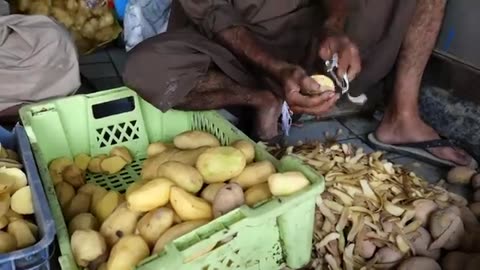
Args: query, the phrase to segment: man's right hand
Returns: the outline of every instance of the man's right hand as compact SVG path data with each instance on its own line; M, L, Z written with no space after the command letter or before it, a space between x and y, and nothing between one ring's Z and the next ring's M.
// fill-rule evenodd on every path
M306 96L301 93L301 89L316 90L320 88L320 86L316 81L306 74L306 73L301 67L293 65L289 65L280 69L280 76L285 94L286 101L293 113L301 113L320 116L330 111L333 107L335 103L339 98L339 95L332 91L328 91L316 96Z

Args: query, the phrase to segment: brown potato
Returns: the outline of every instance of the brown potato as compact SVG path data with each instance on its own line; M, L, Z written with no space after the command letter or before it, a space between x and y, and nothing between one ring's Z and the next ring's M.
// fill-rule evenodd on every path
M77 165L73 164L72 164L68 166L67 166L62 173L63 180L66 182L70 183L74 188L78 188L85 184L85 172L80 169Z
M87 168L88 170L89 171L93 173L103 173L103 171L101 167L101 162L108 157L107 155L103 154L92 158L89 163Z
M24 248L33 245L36 241L35 237L33 233L30 229L26 222L22 220L17 220L12 222L8 225L8 227L7 232L11 235L15 237L18 249Z
M111 156L101 161L100 165L103 172L104 172L111 175L120 172L128 163L124 158L117 156Z
M17 247L17 243L16 238L12 235L6 232L2 231L0 231L0 254L6 253L14 251Z
M241 186L235 183L229 183L220 189L216 195L213 202L213 214L215 218L225 214L239 207L245 203L244 193Z
M95 216L90 213L81 213L73 218L69 223L68 226L69 233L72 234L76 231L79 230L98 230L99 228L99 223Z
M87 194L83 193L78 193L71 201L66 208L64 212L65 217L68 221L79 214L83 213L87 213L89 211L91 202L91 198L92 197Z
M112 148L110 152L110 156L117 156L122 158L123 159L129 164L133 162L133 158L129 150L129 149L124 146L118 146L113 148Z
M397 269L400 270L420 269L425 270L442 270L442 269L438 263L433 259L428 257L412 257L407 259L400 264Z
M452 184L456 184L465 185L470 184L470 181L472 177L476 174L476 171L468 167L464 167L460 166L459 167L455 167L450 170L447 175L447 181Z
M88 154L82 153L80 153L74 157L74 162L77 167L84 171L86 171L90 162L91 158Z

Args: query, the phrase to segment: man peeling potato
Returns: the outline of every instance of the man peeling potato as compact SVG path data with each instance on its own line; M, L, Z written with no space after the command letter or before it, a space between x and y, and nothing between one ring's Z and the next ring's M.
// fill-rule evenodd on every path
M279 135L277 123L284 99L293 112L320 116L330 111L340 96L331 90L318 95L303 95L322 88L309 74L324 73L323 63L337 53L339 57L338 76L347 75L351 83L350 94L355 97L365 93L389 74L394 69L395 78L391 100L381 123L374 134L370 134L371 141L380 147L416 154L444 164L470 165L475 166L474 160L463 151L455 148L420 118L418 108L418 97L422 75L437 38L444 13L445 0L234 0L174 0L167 32L151 38L138 45L130 52L124 75L125 82L147 100L163 111L173 108L184 110L205 110L236 107L247 108L245 115L254 115L245 119L254 120L255 137L262 140L269 140Z

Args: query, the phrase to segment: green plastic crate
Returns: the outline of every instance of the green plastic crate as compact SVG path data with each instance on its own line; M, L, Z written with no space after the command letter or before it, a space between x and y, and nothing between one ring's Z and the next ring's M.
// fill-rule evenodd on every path
M72 157L80 153L87 153L93 156L109 152L112 147L123 144L132 151L135 161L118 174L110 176L91 174L87 174L87 181L97 183L109 189L124 191L128 185L138 178L142 162L146 157L146 148L150 142L161 141L171 141L175 135L187 130L197 129L204 130L216 135L224 145L239 139L249 139L244 134L215 112L182 112L173 110L163 113L138 97L136 93L126 88L119 88L93 94L74 96L26 106L19 111L32 147L55 220L61 253L59 260L63 270L78 269L72 255L67 228L48 171L48 165L53 159L64 156ZM300 268L310 261L314 216L315 198L324 190L324 182L322 177L296 159L288 158L278 161L259 146L256 146L256 160L269 159L281 171L302 170L313 184L309 187L289 197L275 198L251 208L243 206L179 238L167 245L162 253L149 257L140 264L136 269L177 270L271 269L278 269L285 265L291 268ZM201 252L214 244L215 248L205 254Z

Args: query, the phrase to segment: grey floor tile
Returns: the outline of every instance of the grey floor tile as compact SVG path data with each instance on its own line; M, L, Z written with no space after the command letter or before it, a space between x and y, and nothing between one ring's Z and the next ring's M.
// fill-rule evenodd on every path
M362 116L353 116L349 117L339 118L338 120L355 134L360 136L365 135L374 131L378 125L378 121L370 117Z
M109 56L106 51L107 50L101 49L103 50L100 50L88 55L83 55L79 57L79 62L81 65L84 64L105 63L107 63L111 61Z
M304 122L302 126L298 127L294 126L290 131L290 136L287 137L287 143L293 145L299 142L322 141L326 139L326 135L332 137L338 134L336 140L342 140L351 138L355 138L355 135L353 134L346 128L336 120L330 120L328 121L318 121ZM338 135L339 129L341 131Z
M423 178L427 181L431 183L435 183L444 178L447 172L447 170L443 168L437 167L433 165L407 157L399 157L391 160L394 163L403 165L407 169L414 172L419 176Z
M105 78L101 78L92 80L92 82L96 88L97 91L106 90L123 86L123 84L122 80L118 77L107 77Z
M122 72L123 72L126 60L126 55L127 55L125 50L121 48L113 47L108 49L108 53L110 56L112 61L120 75L121 77Z
M112 63L98 63L96 64L88 64L80 65L80 70L83 75L90 80L109 77L116 77L118 76L116 71Z

